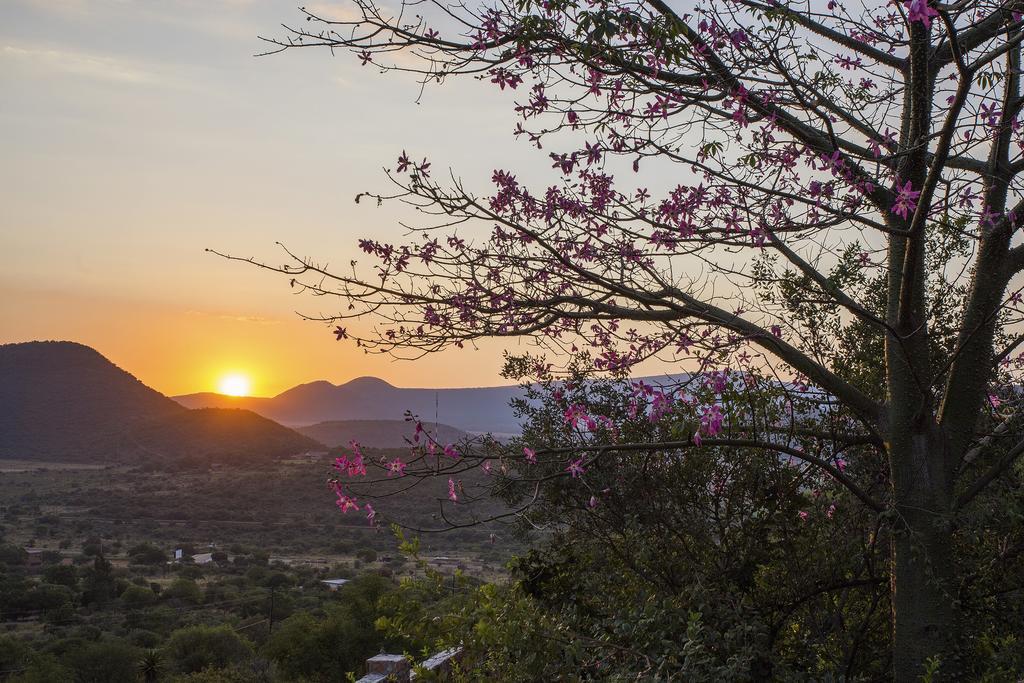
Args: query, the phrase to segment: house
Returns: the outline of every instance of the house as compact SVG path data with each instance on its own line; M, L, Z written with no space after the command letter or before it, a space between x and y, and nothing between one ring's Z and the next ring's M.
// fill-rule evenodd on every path
M45 551L45 549L37 548L23 548L27 554L26 564L30 567L37 567L42 565L43 561L42 555Z
M355 683L382 683L386 682L401 683L410 683L416 680L417 676L412 663L403 655L382 653L366 660L366 674ZM431 680L445 681L450 680L454 665L459 659L462 653L462 647L456 647L439 652L417 665L432 675Z
M388 681L396 683L409 683L412 665L402 654L386 654L382 653L366 660L366 675L359 679L356 683L383 683Z
M435 675L438 680L446 680L452 673L453 666L458 660L462 652L462 647L454 647L438 652L420 663L419 667ZM415 680L417 676L415 671L410 674L410 680Z
M321 584L325 585L331 592L337 591L340 587L349 582L349 579L334 578L330 579L321 580Z
M300 454L299 458L305 458L311 463L315 463L327 458L329 455L329 451L317 450L311 450Z
M438 556L430 559L429 562L440 570L451 569L465 570L465 565L461 558L444 556Z
M213 562L212 553L200 553L192 556L193 562L196 564L208 564Z

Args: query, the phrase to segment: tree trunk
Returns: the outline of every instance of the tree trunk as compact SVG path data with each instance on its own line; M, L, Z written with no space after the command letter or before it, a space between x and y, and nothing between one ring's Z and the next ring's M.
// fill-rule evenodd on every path
M892 555L893 663L895 683L919 683L933 661L938 666L933 681L956 680L962 664L957 655L958 632L957 590L949 509L950 498L943 474L944 450L927 447L935 440L922 436L913 439L909 452L894 455L893 463L897 518L893 526Z

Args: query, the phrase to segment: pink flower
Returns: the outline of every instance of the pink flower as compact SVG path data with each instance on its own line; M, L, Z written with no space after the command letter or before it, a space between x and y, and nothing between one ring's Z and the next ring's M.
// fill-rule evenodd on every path
M344 455L336 459L334 466L336 469L350 477L366 475L366 468L364 462L362 453L357 442L350 442L354 452L351 459Z
M939 16L938 11L928 5L927 0L904 0L903 4L908 13L907 20L911 22L919 21L927 28L931 26L932 18Z
M597 507L598 503L596 496L592 495L589 500L588 505L589 509L594 509Z
M577 478L583 475L585 471L582 458L579 458L570 462L566 469L570 474L572 478Z
M912 212L916 210L917 200L922 192L913 190L911 181L907 181L903 186L899 188L898 195L895 202L891 208L894 213L906 219L909 217Z
M373 507L370 503L366 503L364 507L367 512L366 517L368 521L371 526L375 526L375 521L376 513Z
M833 502L828 508L826 512L827 518L832 519L836 511L836 506Z
M395 459L387 463L386 466L388 472L387 477L398 476L400 477L405 475L405 471L407 466L400 458L396 457Z
M444 447L444 454L449 457L455 459L457 459L461 456L454 446L449 444Z
M359 507L355 499L337 490L337 497L336 504L344 514L351 510L359 511Z
M524 446L523 451L525 459L532 464L536 464L536 454L534 450Z
M451 479L449 479L448 484L448 497L451 501L455 502L458 498L456 492L456 487L455 482Z
M499 85L500 89L504 90L506 86L512 89L516 89L518 85L522 83L522 78L518 75L504 68L500 67L490 71L489 73L492 77L491 82Z
M721 430L724 417L721 412L721 408L716 404L705 408L701 417L701 428L710 436L716 436Z
M799 511L798 516L799 516L801 520L807 520L809 516L808 512L804 511Z
M571 404L564 412L563 416L567 424L572 427L577 427L580 422L586 422L589 417L584 406L577 404Z
M847 465L846 461L842 458L838 458L835 462L837 469L841 472L845 472Z
M398 160L397 172L406 172L409 168L411 166L411 162L406 152L405 153L404 149Z

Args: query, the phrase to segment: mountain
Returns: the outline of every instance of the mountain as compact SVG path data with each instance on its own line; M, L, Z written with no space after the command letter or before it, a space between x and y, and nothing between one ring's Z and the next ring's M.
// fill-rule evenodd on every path
M126 430L144 422L172 417L186 412L179 404L145 385L132 375L116 366L92 348L72 342L30 342L0 346L0 457L36 459L41 458L82 459L78 456L98 455Z
M101 461L207 457L225 460L244 452L256 460L321 447L315 441L248 411L192 411L149 387L89 347L74 342L54 341L0 345L0 458L63 461Z
M124 437L124 444L127 449L135 448L150 456L175 458L185 454L190 459L238 462L253 459L255 453L261 459L285 457L302 451L324 449L319 441L303 435L248 410L221 408L184 410L178 414L141 425Z
M304 427L298 427L294 430L330 447L347 446L352 440L364 446L376 448L400 448L406 446L414 436L415 424L404 420L339 420L319 423ZM431 423L424 425L434 439L443 444L460 442L470 436L467 432L448 425Z
M341 385L320 381L299 385L271 398L235 398L209 393L202 393L173 397L182 405L189 408L214 407L229 407L244 408L289 426L299 426L341 420L402 420L407 410L418 416L425 422L440 422L468 432L504 434L519 433L520 427L509 405L511 400L522 395L522 389L515 386L447 389L398 388L378 378L362 377Z

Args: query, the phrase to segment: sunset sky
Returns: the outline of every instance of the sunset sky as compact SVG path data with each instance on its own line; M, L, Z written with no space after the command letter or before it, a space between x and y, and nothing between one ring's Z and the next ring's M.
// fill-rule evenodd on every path
M279 262L274 242L279 239L297 252L342 265L357 257L356 242L360 236L400 238L398 209L352 202L357 191L388 189L382 172L404 149L473 180L489 177L498 156L507 167L542 164L544 158L513 142L511 100L472 80L427 91L417 105L418 87L408 78L381 75L349 55L316 50L256 58L263 47L257 35L281 35L280 22L301 22L295 3L267 0L8 0L0 3L0 327L0 342L63 338L87 344L167 395L215 389L226 374L250 376L254 395L271 395L301 382L324 378L336 382L373 374L401 386L500 385L501 343L402 364L335 342L325 326L299 320L295 312L328 313L338 305L293 296L285 279L203 253L208 248ZM319 4L322 13L337 11L337 6Z

